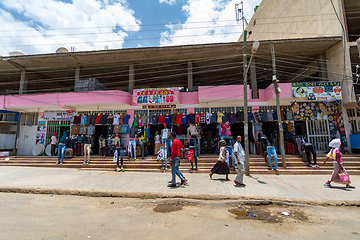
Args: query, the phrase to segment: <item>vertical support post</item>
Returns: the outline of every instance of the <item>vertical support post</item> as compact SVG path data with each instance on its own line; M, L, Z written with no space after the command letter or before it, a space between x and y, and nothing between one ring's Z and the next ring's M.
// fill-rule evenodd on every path
M250 75L251 79L250 81L252 93L252 97L253 99L257 99L259 98L258 94L257 83L256 69L256 65L255 58L253 58L251 63L250 64Z
M277 114L278 120L279 133L280 137L280 141L279 146L280 144L280 149L282 160L282 164L283 168L286 168L286 161L285 154L284 143L283 128L281 118L280 103L279 92L280 94L278 82L276 75L276 69L275 52L273 43L271 40L270 44L272 59L273 77L272 81L273 79L275 89L276 99Z
M20 80L19 93L20 94L22 94L26 93L28 85L28 82L26 76L26 72L24 68L21 72Z
M130 64L129 67L129 93L133 94L134 87L135 83L135 77L134 68L134 64Z
M187 73L188 79L187 77L188 81L188 90L189 92L193 92L193 77L192 66L192 62L190 61L188 61Z
M78 90L84 87L79 85L80 75L80 67L76 67L75 69L75 73L74 88L74 92L80 91Z
M245 150L245 172L246 176L250 176L249 161L249 148L248 127L248 109L247 88L247 53L246 49L247 39L247 32L248 31L244 30L243 35L244 35L243 48L243 73L244 93L244 130Z
M326 62L326 58L325 54L320 54L319 58L318 59L318 65L320 80L323 81L328 81L327 73Z

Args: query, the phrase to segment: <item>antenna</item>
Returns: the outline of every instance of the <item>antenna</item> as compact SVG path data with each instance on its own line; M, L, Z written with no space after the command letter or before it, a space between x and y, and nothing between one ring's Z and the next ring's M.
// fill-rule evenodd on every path
M75 46L71 46L71 52L75 52Z
M240 23L238 22L242 21L243 28L243 32L245 29L245 22L247 27L248 23L244 15L244 13L243 0L241 0L241 3L239 3L235 4L235 8L236 18L237 23Z

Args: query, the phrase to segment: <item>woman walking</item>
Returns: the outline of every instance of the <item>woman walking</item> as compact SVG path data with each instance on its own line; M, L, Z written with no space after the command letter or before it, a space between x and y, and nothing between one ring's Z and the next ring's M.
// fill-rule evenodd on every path
M343 168L342 154L339 149L340 149L341 143L340 139L336 138L338 139L334 139L329 143L329 147L331 148L330 152L326 155L327 157L322 164L325 164L328 159L332 159L334 168L333 172L330 178L325 184L326 187L332 188L331 182L342 183L340 180L339 173L346 173L346 171L344 167ZM350 183L348 183L347 185L346 183L346 188L354 188L356 187L350 185Z
M221 146L218 161L213 167L211 170L211 173L209 173L211 180L214 173L219 174L226 174L226 181L230 181L229 177L228 179L228 173L229 175L230 171L228 164L229 160L229 152L225 149L226 144L225 140L221 140L220 143Z

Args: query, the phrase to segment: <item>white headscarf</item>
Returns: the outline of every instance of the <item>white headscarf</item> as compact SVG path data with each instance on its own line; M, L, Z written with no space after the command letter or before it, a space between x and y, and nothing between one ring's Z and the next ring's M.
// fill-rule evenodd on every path
M329 147L339 149L341 144L341 142L339 138L335 138L337 139L333 139L329 144Z

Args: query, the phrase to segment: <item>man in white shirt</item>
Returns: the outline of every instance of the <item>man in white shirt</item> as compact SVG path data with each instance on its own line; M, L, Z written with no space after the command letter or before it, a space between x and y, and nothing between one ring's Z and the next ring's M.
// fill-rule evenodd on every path
M240 186L244 187L246 186L243 182L243 176L245 172L245 165L244 167L245 161L245 152L241 144L242 137L241 136L237 136L237 141L234 145L233 150L234 148L234 153L236 160L236 161L238 168L238 173L234 181L232 182L234 182L236 186Z

